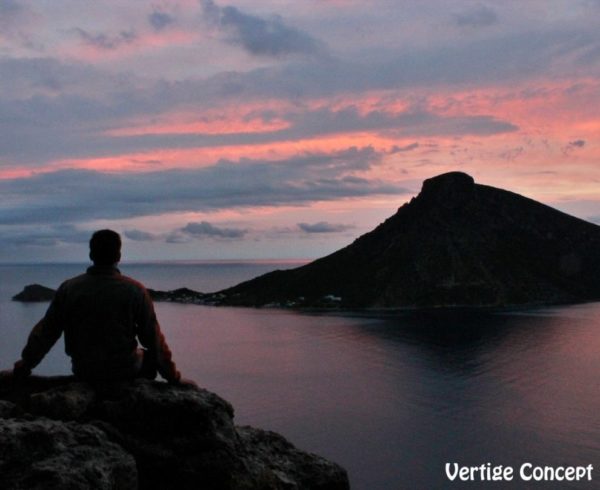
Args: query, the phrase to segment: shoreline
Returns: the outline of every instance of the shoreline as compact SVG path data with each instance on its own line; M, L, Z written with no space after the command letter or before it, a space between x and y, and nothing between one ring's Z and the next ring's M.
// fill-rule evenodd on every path
M332 313L344 315L377 316L390 316L415 313L428 314L484 313L493 314L501 314L557 307L572 306L598 302L600 299L587 299L579 301L546 301L501 305L470 305L466 304L446 305L429 305L425 306L413 305L386 307L343 307L333 304L329 306L299 306L292 304L288 305L281 303L277 304L255 305L231 304L227 302L227 296L220 292L204 293L184 287L166 291L147 288L153 301L205 306L262 309L273 309L299 312L304 313ZM56 290L37 284L32 284L24 287L22 291L11 298L12 301L27 303L50 302Z

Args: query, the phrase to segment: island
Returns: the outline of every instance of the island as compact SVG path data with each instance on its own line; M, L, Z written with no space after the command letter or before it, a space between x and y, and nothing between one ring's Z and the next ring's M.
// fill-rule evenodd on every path
M303 307L366 308L498 307L581 302L600 299L600 227L509 191L475 183L471 176L460 172L451 172L425 180L420 193L384 222L343 249L299 268L269 273L220 292L223 297L219 304L247 306L269 305Z

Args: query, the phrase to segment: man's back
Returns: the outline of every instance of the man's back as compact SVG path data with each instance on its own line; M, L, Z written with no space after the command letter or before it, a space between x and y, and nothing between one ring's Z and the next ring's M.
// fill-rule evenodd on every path
M66 353L71 357L74 375L86 380L110 380L131 378L137 376L154 377L157 370L167 381L178 382L180 378L157 320L152 301L143 285L121 274L116 265L120 259L120 236L111 230L102 230L93 234L90 244L90 256L95 263L86 273L68 280L61 285L43 319L33 328L22 354L22 358L15 366L15 370L27 374L35 367L64 332ZM138 340L146 350L138 349Z
M136 353L138 329L155 320L151 302L145 297L147 293L144 287L135 281L120 274L117 269L110 267L90 267L87 273L66 281L57 291L56 304L58 319L64 325L65 350L72 359L74 373L82 377L106 377L115 378L132 376L135 370L137 360Z

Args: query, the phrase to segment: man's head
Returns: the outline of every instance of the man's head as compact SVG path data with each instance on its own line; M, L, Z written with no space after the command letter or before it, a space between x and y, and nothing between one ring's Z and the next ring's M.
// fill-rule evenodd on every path
M94 232L89 242L90 250L89 256L96 266L112 266L118 263L121 257L121 239L119 234L114 231L107 229Z

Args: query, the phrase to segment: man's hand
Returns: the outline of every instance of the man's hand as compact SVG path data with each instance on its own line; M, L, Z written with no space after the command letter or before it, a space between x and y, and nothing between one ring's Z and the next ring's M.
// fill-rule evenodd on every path
M175 386L179 386L187 388L191 388L198 389L198 387L197 383L192 380L185 378L180 378L179 380L173 383Z
M19 360L14 365L13 370L8 370L0 371L0 393L8 393L14 390L18 384L28 377L31 373L31 369L29 369L23 360Z
M2 370L0 373L0 394L12 391L14 379L13 370Z
M15 382L17 382L26 378L31 374L31 369L27 366L23 360L19 360L14 364L13 373L13 378Z

